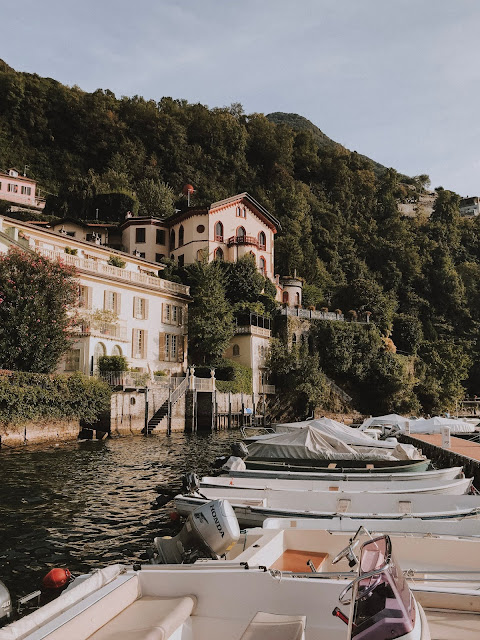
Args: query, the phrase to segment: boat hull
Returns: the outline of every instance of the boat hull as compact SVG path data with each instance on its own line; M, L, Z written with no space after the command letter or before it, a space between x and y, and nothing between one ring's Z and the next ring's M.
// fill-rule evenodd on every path
M420 472L427 471L430 465L430 460L424 460L412 462L398 461L391 461L361 462L357 460L312 460L304 459L300 460L286 459L258 459L246 458L245 463L248 470L296 471L297 472L312 472L317 470L323 473L342 473L346 472L351 473L390 473L394 471L398 473L407 472Z

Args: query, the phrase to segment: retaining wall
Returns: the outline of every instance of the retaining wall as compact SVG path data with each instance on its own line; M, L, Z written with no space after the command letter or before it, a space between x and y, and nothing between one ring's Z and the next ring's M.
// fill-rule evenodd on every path
M145 426L145 394L137 391L121 391L112 393L111 400L111 435L140 435ZM168 387L148 388L148 419L152 418L155 413L168 398ZM172 421L172 431L183 431L185 427L185 398L183 397L173 406ZM161 433L167 431L167 417L165 417L152 433Z
M51 420L49 421L37 421L20 425L6 424L8 425L0 425L0 431L1 445L7 447L18 447L30 444L37 444L50 442L55 443L77 440L80 430L79 420Z

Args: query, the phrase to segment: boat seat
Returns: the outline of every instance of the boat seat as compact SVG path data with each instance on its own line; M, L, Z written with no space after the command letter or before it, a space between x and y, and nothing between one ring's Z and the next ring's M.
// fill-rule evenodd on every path
M328 553L315 552L309 551L290 549L286 549L269 568L288 572L309 572L310 570L307 564L308 560L312 561L318 572L318 570L329 555Z
M305 636L306 616L298 615L282 615L260 612L255 615L242 635L240 640L303 640Z
M166 640L190 617L196 604L196 597L188 596L176 598L165 598L150 596L144 596L134 602L92 635L88 636L88 640Z

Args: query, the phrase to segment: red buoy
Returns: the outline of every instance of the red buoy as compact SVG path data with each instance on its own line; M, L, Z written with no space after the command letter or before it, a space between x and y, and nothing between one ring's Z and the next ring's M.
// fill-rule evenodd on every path
M173 511L175 512L170 512L169 516L171 521L176 521L180 519L180 515L177 512Z
M58 568L54 568L47 573L42 580L42 587L45 589L60 589L65 587L69 583L72 578L70 571L68 569Z

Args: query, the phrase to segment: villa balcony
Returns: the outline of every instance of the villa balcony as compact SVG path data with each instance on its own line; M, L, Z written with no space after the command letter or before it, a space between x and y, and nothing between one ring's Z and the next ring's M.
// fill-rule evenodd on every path
M251 246L258 247L258 238L251 236L245 236L233 236L228 239L227 243L228 247L236 245L242 245L247 246L245 245Z
M173 282L138 271L114 266L100 260L73 255L59 251L55 251L43 248L37 248L36 251L45 257L54 260L73 266L80 271L101 276L105 276L117 279L123 282L145 285L150 288L165 292L183 295L189 295L189 287L185 285Z
M118 341L129 342L129 338L127 336L127 328L124 326L111 323L102 322L98 323L82 322L74 329L74 333L81 336L96 337Z

